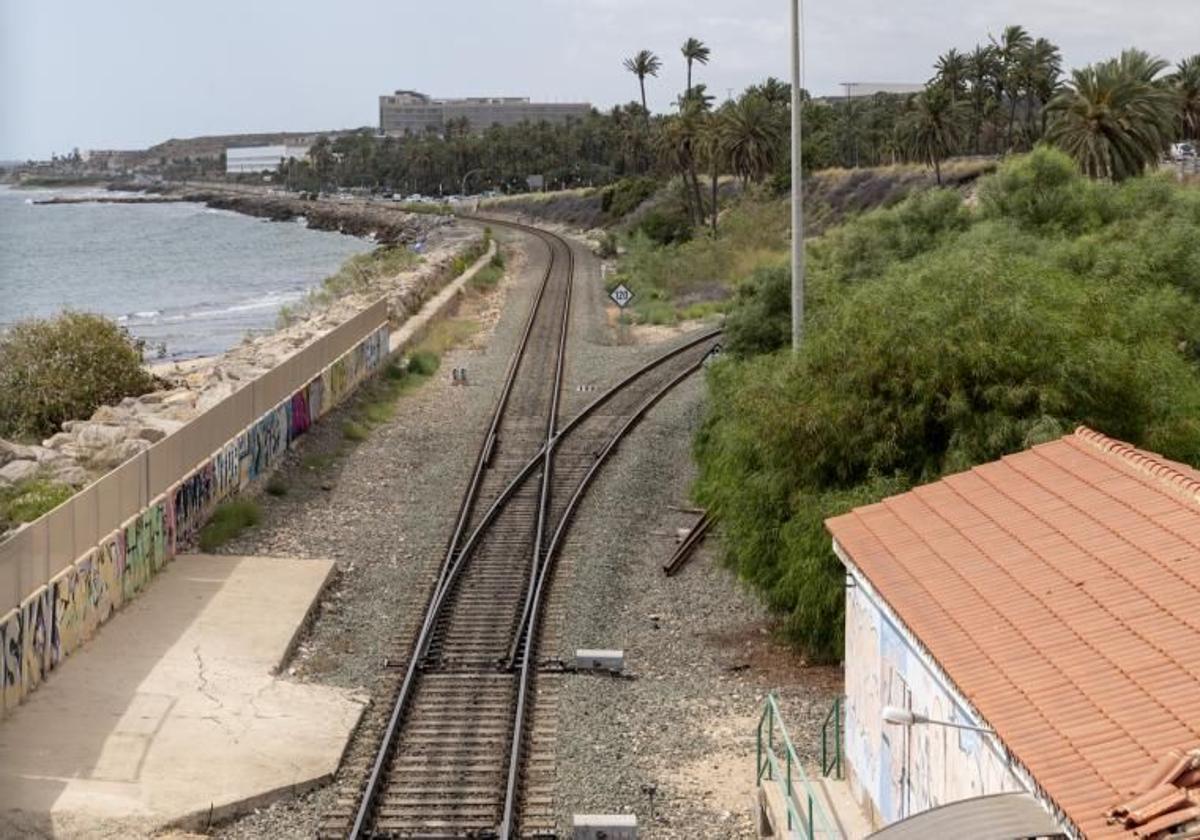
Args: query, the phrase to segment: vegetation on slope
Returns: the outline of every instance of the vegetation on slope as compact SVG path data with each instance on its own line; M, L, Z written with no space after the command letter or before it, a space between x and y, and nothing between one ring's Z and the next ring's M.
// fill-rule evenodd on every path
M98 407L153 390L156 381L142 366L142 344L113 322L99 315L69 311L50 319L32 319L18 323L0 335L0 438L39 439L56 433L63 421L90 416Z
M1185 462L1200 464L1200 194L1154 177L1114 184L1084 180L1064 154L1044 149L1008 162L981 186L979 208L966 209L956 192L932 191L850 222L809 246L809 309L805 347L796 355L788 350L788 270L760 270L740 292L729 318L729 355L710 372L711 405L695 448L701 472L695 491L699 501L722 519L725 559L785 617L786 633L816 658L836 659L841 651L842 572L822 523L830 515L1069 432L1079 422Z

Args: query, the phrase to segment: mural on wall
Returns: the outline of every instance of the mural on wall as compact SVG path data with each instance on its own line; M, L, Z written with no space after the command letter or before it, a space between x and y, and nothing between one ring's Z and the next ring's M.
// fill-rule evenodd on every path
M933 720L972 722L968 709L947 691L919 650L914 650L859 586L846 589L845 722L844 755L852 776L852 791L856 799L874 811L880 826L946 803L971 797L1021 789L997 746L986 736L961 737L962 731L931 725L906 728L882 722L882 709L886 704L906 707Z
M144 586L176 553L178 543L192 540L215 505L279 464L290 443L309 429L315 421L383 362L388 348L388 328L382 327L212 455L210 459L124 524L0 619L0 709L11 710L55 668Z
M24 648L23 631L23 612L19 609L14 609L0 620L0 705L6 710L15 709L20 702L23 694L22 662Z

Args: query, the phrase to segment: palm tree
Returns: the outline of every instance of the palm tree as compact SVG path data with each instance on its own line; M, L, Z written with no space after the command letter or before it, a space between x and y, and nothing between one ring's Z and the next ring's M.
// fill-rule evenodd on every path
M687 92L690 93L692 86L692 67L694 62L704 65L708 63L711 53L710 48L697 38L689 37L682 45L681 52L686 61L687 69Z
M1045 108L1059 90L1062 65L1061 54L1058 47L1045 38L1038 38L1023 57L1022 66L1023 81L1028 101L1026 113L1026 132L1032 139L1033 131L1035 105L1041 116L1041 134L1045 133L1047 120Z
M767 78L763 83L749 87L746 93L752 93L760 96L773 106L790 107L791 85L772 76ZM808 93L802 89L801 94L802 100L808 100Z
M732 106L728 104L718 112L708 114L701 127L698 146L704 160L707 164L710 176L711 202L711 228L714 238L718 233L718 193L719 177L722 169L728 165L728 158L725 133L723 129L724 111Z
M992 91L996 88L1001 66L994 47L977 45L967 59L966 77L970 87L972 115L972 128L974 139L974 153L980 153L982 127L986 115L994 108L995 102Z
M1174 73L1167 77L1167 82L1171 85L1177 96L1179 112L1178 116L1180 131L1179 140L1200 139L1200 52L1179 62Z
M1119 180L1142 173L1156 162L1169 143L1177 112L1175 94L1155 79L1167 63L1139 50L1127 50L1118 58L1073 70L1071 83L1048 104L1051 117L1047 138L1070 155L1084 173L1092 177Z
M700 83L690 88L686 93L680 95L676 100L676 105L681 111L692 103L702 111L710 111L715 97L711 94L707 93L707 87L704 83Z
M623 63L624 68L638 77L641 96L642 107L646 114L647 122L649 118L649 113L646 102L645 79L648 75L656 77L661 66L661 61L657 55L647 49L642 49L632 57L625 59Z
M1013 128L1015 121L1017 102L1020 97L1021 87L1021 61L1024 53L1033 47L1033 40L1027 31L1019 25L1013 25L1005 28L999 40L991 39L1002 69L998 87L999 98L1009 97L1010 111L1005 145L1011 149Z
M703 225L705 217L697 172L697 151L704 113L696 101L685 99L679 115L668 118L663 124L655 139L656 149L662 162L682 176L685 188L684 192L690 215L695 224Z
M940 162L954 152L960 143L963 123L962 104L954 101L945 89L934 86L913 97L911 110L902 121L902 135L913 156L934 168L938 186L942 185Z
M735 174L742 178L743 182L760 181L773 170L781 157L784 136L783 125L775 108L761 96L749 94L722 109L721 130L728 161Z
M956 49L952 48L944 54L939 56L934 66L935 72L934 82L941 85L948 90L952 99L956 100L965 88L965 83L968 73L968 59Z

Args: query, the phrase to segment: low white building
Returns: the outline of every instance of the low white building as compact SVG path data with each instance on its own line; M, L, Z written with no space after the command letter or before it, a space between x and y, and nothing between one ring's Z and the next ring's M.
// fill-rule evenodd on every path
M826 524L846 571L844 765L852 794L884 838L1062 836L1111 840L1159 840L1173 831L1200 831L1200 521L1200 472L1081 427L1076 433L830 519Z
M306 146L271 145L269 146L239 147L230 147L226 149L226 174L234 174L268 172L274 171L287 159L305 160L310 149Z

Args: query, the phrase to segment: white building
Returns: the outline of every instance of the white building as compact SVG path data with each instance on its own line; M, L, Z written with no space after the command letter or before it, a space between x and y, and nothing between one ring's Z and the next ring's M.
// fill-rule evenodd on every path
M830 519L826 523L846 571L844 763L851 793L884 838L1058 836L1112 840L1157 840L1174 831L1200 834L1200 521L1200 472L1081 427L1076 433Z
M256 173L274 171L285 161L289 159L303 160L307 158L310 148L305 146L271 145L272 146L238 147L226 147L226 174Z

